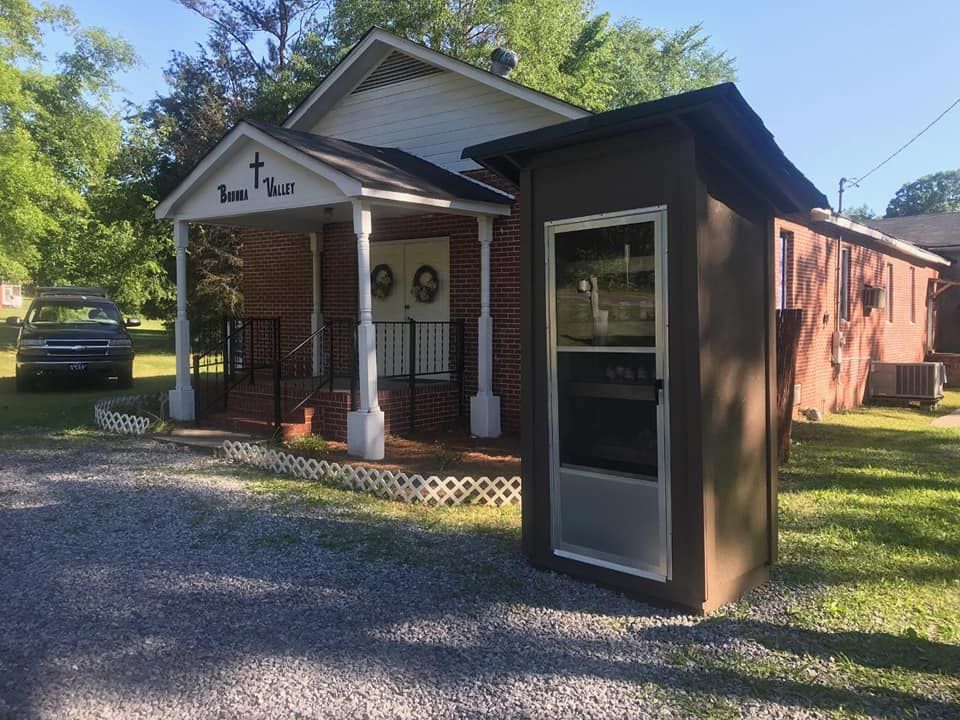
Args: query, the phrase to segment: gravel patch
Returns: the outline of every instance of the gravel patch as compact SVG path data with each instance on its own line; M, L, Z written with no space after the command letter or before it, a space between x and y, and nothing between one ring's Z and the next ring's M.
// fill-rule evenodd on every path
M957 709L944 700L846 688L830 682L832 658L787 653L771 636L802 644L807 640L784 626L792 589L771 585L761 590L748 610L709 620L663 611L579 581L529 568L517 551L490 537L461 534L454 538L392 521L359 521L333 507L304 509L249 490L249 474L187 450L150 441L108 438L97 442L43 444L0 452L0 718L418 718L527 717L531 718L698 717L821 718L849 708L876 717L897 717L901 706L915 708L919 717L948 717ZM765 676L736 669L742 663L797 665L797 675ZM396 552L377 555L385 543Z

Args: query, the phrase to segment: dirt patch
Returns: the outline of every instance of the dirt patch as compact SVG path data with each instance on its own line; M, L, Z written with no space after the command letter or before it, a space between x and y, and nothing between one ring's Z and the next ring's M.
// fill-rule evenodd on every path
M361 461L347 455L345 442L329 441L330 453L325 457L330 462L358 464L383 470L401 471L407 474L473 476L502 476L509 477L520 474L519 438L515 436L504 436L495 439L475 438L460 430L443 429L430 432L423 432L407 437L388 435L385 441L385 458L381 461Z

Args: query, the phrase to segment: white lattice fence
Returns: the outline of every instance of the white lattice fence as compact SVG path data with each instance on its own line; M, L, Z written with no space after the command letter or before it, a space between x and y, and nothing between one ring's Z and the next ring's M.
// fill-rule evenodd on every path
M222 445L227 460L240 462L273 472L310 480L328 480L349 489L370 493L376 496L409 503L420 503L445 506L470 505L483 505L495 507L519 503L521 494L521 478L517 476L509 477L448 477L413 475L307 458L258 445L227 440Z
M157 421L158 417L163 417L167 399L165 393L146 395L129 395L112 397L98 401L94 406L94 419L97 426L105 430L121 434L142 435ZM138 408L151 411L156 410L156 414L144 412L142 415L136 412ZM131 412L122 412L114 408L122 408Z

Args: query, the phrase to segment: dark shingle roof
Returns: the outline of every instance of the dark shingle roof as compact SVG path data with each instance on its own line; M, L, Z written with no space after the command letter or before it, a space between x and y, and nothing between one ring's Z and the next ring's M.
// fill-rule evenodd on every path
M512 199L507 195L399 149L372 146L304 132L275 127L258 121L246 120L247 123L285 144L360 182L364 187L450 199L461 199L473 201L509 205Z
M615 136L661 124L674 123L681 125L722 154L736 167L747 170L771 199L779 211L786 213L800 212L819 207L829 207L829 201L790 161L776 143L774 137L732 83L726 83L653 101L596 114L464 148L462 155L514 179L518 176L518 168L531 154L595 139Z
M945 213L873 219L862 221L867 225L890 235L898 237L920 246L932 249L950 247L960 248L960 212Z

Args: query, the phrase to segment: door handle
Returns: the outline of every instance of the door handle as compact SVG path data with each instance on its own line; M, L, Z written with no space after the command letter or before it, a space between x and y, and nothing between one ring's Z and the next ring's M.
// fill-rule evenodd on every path
M661 399L664 387L664 382L662 378L656 378L655 383L656 402L658 405L661 403Z

